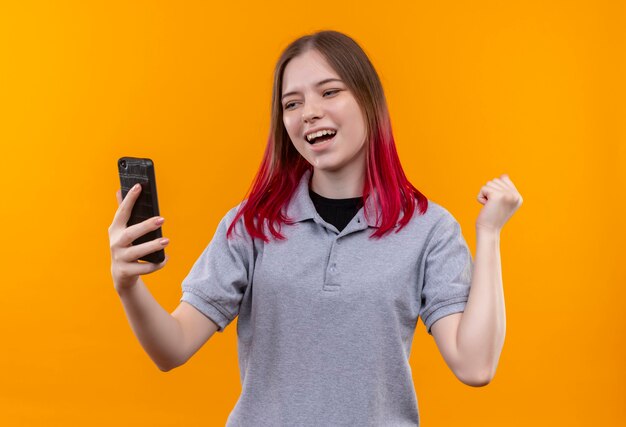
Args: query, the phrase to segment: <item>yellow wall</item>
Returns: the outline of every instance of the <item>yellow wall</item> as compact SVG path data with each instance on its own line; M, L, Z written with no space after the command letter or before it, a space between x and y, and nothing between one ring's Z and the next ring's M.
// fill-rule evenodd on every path
M244 196L260 162L268 130L272 69L281 50L295 37L320 29L335 29L351 35L363 46L380 73L390 108L398 148L407 175L425 195L449 209L458 218L470 248L475 249L474 221L482 205L475 200L482 184L507 172L525 199L523 205L503 230L501 247L507 314L507 337L495 380L485 388L466 387L452 375L420 320L411 357L423 426L617 426L626 423L625 326L623 305L626 298L624 200L626 155L625 106L626 7L624 2L599 1L336 2L268 2L86 2L82 1L4 2L0 9L0 137L3 161L0 173L3 190L1 217L2 296L0 300L0 425L223 425L240 392L235 322L206 345L186 365L168 373L160 372L146 355L130 329L111 280L107 229L116 209L117 157L146 156L155 160L165 235L171 238L168 267L144 279L157 300L170 312L179 304L181 282L214 233L218 220Z

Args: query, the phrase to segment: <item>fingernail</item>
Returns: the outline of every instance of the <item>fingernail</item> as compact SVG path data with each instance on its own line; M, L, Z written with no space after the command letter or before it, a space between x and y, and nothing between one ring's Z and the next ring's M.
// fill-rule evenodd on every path
M160 243L161 245L165 245L169 243L169 239L167 238L163 238L165 239L160 240Z
M161 217L157 219L156 219L155 223L158 225L159 225L163 224L164 220L164 219L165 218Z
M140 184L135 184L132 189L132 191L138 191L140 187Z

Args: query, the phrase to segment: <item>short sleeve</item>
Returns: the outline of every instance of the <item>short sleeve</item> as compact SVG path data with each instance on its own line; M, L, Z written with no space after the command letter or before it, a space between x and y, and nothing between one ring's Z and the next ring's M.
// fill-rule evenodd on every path
M241 235L243 227L243 222L240 218L230 239L226 237L227 230L235 214L234 207L220 222L211 241L197 260L189 273L182 283L182 301L189 303L217 324L219 333L238 316L241 301L248 286L252 261L252 250L250 246L250 240Z
M427 329L428 334L432 335L431 328L436 321L448 315L464 311L469 295L473 266L473 258L461 231L460 225L448 211L438 223L426 249L424 284L422 290L420 316Z

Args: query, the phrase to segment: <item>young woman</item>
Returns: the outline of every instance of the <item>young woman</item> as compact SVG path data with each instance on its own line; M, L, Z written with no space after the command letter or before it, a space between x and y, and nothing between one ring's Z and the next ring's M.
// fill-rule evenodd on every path
M185 363L208 339L238 317L237 328L242 393L226 424L230 426L286 425L309 426L419 426L419 412L408 359L418 317L422 320L454 374L467 385L482 386L492 381L505 336L505 313L499 253L499 232L523 200L506 174L487 183L479 192L478 201L484 205L476 222L477 248L474 262L457 221L445 208L427 199L405 177L396 152L383 89L374 67L354 39L335 31L323 31L297 39L285 49L276 66L273 92L271 129L265 155L248 197L224 215L212 240L182 283L182 302L170 316L152 297L138 276L159 270L168 261L155 265L136 262L139 257L168 245L166 239L131 247L130 241L160 226L164 220L155 218L126 228L126 222L139 191L133 191L122 201L118 190L119 207L110 229L113 279L132 328L145 349L160 369L167 371Z

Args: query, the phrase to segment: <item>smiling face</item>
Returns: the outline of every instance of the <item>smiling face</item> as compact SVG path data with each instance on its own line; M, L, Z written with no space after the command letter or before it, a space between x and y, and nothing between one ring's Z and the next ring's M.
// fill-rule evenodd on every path
M297 151L314 167L314 180L316 174L338 174L344 179L358 179L363 176L365 165L366 141L366 124L365 117L354 95L318 51L309 50L293 58L284 69L282 88L283 123L290 138ZM312 131L329 129L331 133L309 143L307 136Z

